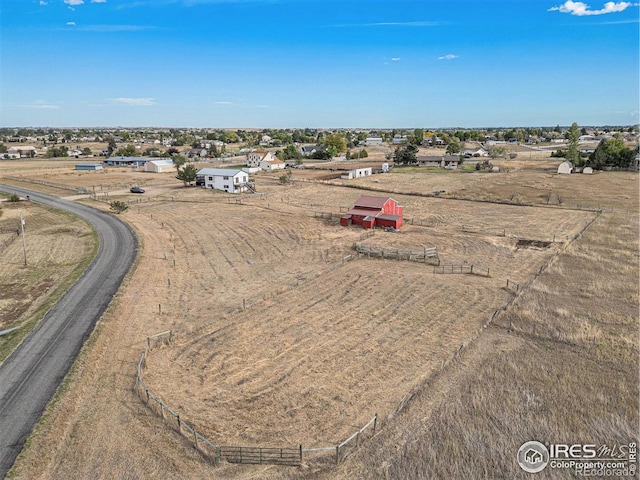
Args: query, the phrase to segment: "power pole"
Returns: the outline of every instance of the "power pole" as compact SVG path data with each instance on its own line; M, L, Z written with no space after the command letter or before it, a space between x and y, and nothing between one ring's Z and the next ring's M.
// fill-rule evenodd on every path
M20 214L21 231L23 247L24 261L24 265L27 266L26 245L26 243L24 231L25 220L23 219L22 212Z

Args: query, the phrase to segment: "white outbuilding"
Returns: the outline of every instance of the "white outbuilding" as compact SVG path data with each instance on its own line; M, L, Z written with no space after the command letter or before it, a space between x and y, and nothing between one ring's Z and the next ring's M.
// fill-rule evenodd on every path
M558 166L557 173L560 174L571 174L573 170L573 166L572 163L568 161L564 161Z
M143 165L144 172L161 173L175 170L175 165L172 159L158 159L148 161Z
M583 174L593 174L593 168L591 167L584 167L582 171Z

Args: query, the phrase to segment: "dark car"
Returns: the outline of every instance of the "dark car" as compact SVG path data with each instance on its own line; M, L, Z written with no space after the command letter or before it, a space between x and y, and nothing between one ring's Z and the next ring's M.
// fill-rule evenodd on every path
M145 190L140 187L136 186L132 187L131 186L130 192L132 193L136 193L140 194L145 193Z

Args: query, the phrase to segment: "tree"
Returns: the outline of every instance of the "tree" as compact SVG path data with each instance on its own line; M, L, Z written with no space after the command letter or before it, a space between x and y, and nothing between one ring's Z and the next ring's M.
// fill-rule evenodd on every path
M108 140L107 152L109 156L113 155L113 152L117 149L117 145L115 139L112 137L111 136Z
M623 140L613 138L601 141L595 151L591 154L586 164L596 169L611 168L618 168L625 169L633 166L635 159L635 151L627 147Z
M187 163L187 159L186 157L182 155L177 154L172 156L172 159L177 170L179 171L181 167Z
M346 151L347 147L345 139L341 136L336 134L331 134L326 137L323 142L327 149L331 154L331 156L335 156L341 153Z
M287 145L282 151L277 154L278 158L284 161L292 159L301 159L302 155L300 151L293 145Z
M455 153L459 153L461 150L461 146L459 141L456 137L452 137L446 149L446 153L450 155Z
M408 165L416 163L417 159L418 147L412 144L409 144L403 147L397 147L394 152L393 157L394 163L401 165Z
M565 159L572 163L574 165L578 165L580 161L580 153L578 148L578 144L580 133L578 124L574 122L569 129L568 134L568 138L569 144L565 154Z
M497 146L493 145L495 146L490 146L488 149L488 153L491 158L494 159L504 155L506 151L506 148L501 146Z
M82 154L86 156L90 156L92 153L91 149L89 147L85 147L82 151Z
M133 156L136 154L136 150L134 145L130 144L125 147L122 147L117 150L115 154L117 156Z
M128 206L125 202L119 201L111 201L110 206L111 210L118 214L125 212L128 208Z
M184 182L184 186L190 185L196 179L197 169L193 164L187 164L180 168L179 167L176 178Z

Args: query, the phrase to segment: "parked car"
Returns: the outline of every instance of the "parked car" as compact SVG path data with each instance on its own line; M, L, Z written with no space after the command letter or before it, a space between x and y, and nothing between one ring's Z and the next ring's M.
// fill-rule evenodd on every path
M131 186L130 192L132 193L136 193L140 194L145 193L145 190L140 187L136 186L132 187Z

